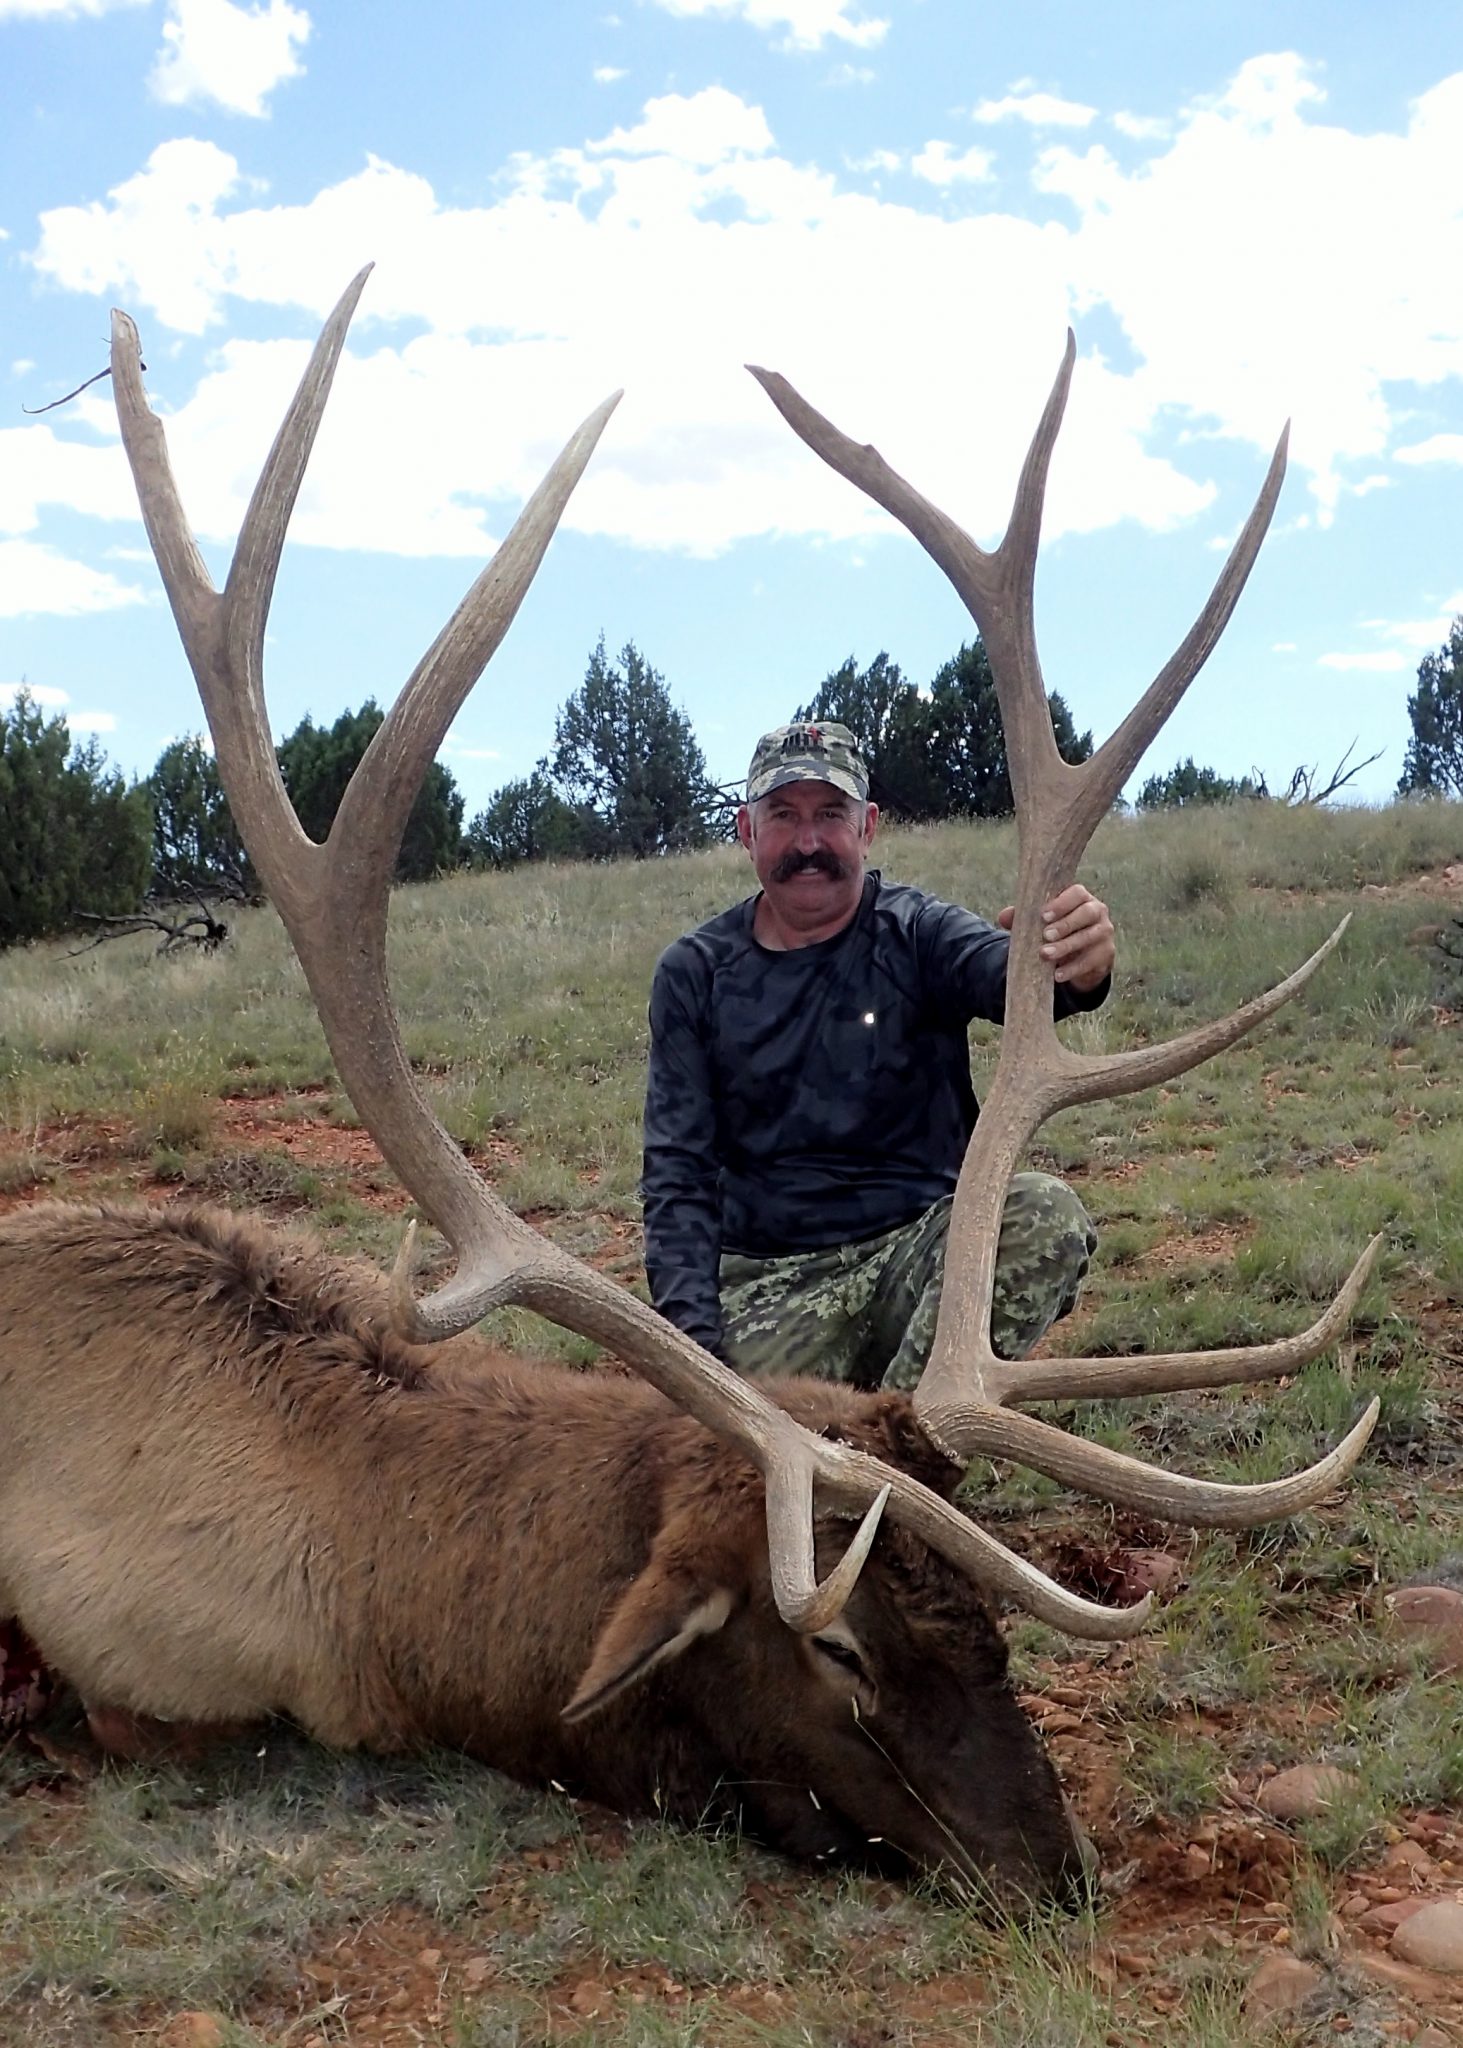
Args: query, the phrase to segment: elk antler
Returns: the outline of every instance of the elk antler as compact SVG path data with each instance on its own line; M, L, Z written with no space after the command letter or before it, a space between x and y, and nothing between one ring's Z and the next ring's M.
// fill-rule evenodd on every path
M1283 477L1288 428L1277 446L1257 502L1195 626L1138 703L1097 753L1078 767L1063 761L1056 744L1035 642L1033 585L1046 478L1076 359L1070 332L1064 359L1024 464L1006 534L989 554L893 471L872 446L856 444L807 404L781 376L751 368L781 413L811 449L899 520L945 572L976 623L990 663L1005 733L1020 847L1000 1058L962 1167L952 1211L936 1340L913 1401L930 1439L957 1461L979 1452L1009 1457L1112 1502L1195 1524L1238 1528L1293 1511L1281 1497L1313 1499L1351 1469L1375 1426L1376 1400L1326 1460L1289 1480L1262 1487L1225 1486L1187 1479L1111 1452L1006 1406L1017 1400L1109 1397L1248 1381L1290 1372L1334 1343L1355 1308L1381 1239L1367 1246L1329 1310L1307 1330L1279 1342L1248 1348L1128 1359L1003 1360L991 1348L990 1319L1001 1218L1010 1175L1036 1128L1058 1109L1123 1094L1182 1073L1235 1041L1296 994L1338 942L1348 920L1289 978L1233 1013L1163 1044L1108 1056L1081 1056L1062 1045L1053 1022L1052 969L1041 960L1041 908L1070 882L1093 830L1211 651L1230 616L1267 530Z
M405 1336L425 1342L463 1330L496 1305L514 1301L612 1348L664 1394L752 1459L765 1476L772 1586L783 1618L804 1633L826 1626L848 1599L885 1507L993 1593L1010 1595L1056 1626L1101 1639L1128 1635L1143 1622L1148 1602L1114 1611L1074 1596L966 1520L936 1494L873 1457L815 1435L622 1288L570 1257L517 1217L475 1173L434 1115L410 1068L388 992L386 940L390 878L414 794L450 723L514 617L566 503L618 398L609 399L580 427L404 688L356 770L324 845L302 831L280 779L263 697L262 650L268 607L288 523L366 271L361 272L329 318L253 493L223 592L214 589L190 532L169 463L163 431L143 392L137 330L125 313L113 313L112 372L120 427L153 549L210 725L220 774L236 823L301 961L345 1090L395 1172L457 1254L455 1276L427 1300L410 1299L408 1242L391 1291ZM861 1520L851 1548L820 1586L813 1561L814 1483L829 1507Z

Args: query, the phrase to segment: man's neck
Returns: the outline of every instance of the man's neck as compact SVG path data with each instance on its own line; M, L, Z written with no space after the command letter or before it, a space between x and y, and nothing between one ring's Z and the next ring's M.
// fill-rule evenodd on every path
M862 899L862 885L859 894L847 910L823 923L810 927L792 926L778 915L765 893L758 896L754 910L753 929L755 940L767 950L796 950L831 939L846 929L856 916Z

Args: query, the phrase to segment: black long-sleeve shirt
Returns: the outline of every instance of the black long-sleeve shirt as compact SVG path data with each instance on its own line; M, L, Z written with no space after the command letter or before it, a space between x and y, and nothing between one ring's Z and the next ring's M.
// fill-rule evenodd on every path
M830 940L785 951L765 949L754 938L755 895L675 941L660 958L652 985L642 1187L647 1271L653 1302L673 1323L714 1351L723 1335L717 1271L723 1249L764 1256L866 1239L897 1227L953 1191L978 1111L970 1074L967 1028L975 1017L1000 1023L1004 1014L1009 934L971 913L871 870L854 920ZM1100 1004L1108 985L1085 995L1057 984L1057 1016Z

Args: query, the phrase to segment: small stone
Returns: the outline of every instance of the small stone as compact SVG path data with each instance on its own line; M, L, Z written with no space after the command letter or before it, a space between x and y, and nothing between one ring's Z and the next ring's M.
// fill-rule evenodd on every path
M1317 1966L1290 1955L1271 1955L1261 1963L1252 1977L1244 1995L1245 2009L1258 2013L1277 2014L1295 2011L1325 1982L1324 1974Z
M425 1969L434 1970L438 1968L442 1961L442 1952L435 1948L426 1948L418 1954L417 1961L418 1965Z
M482 1984L488 1976L492 1967L489 1958L477 1956L469 1959L464 1967L463 1974L464 1980L468 1986L476 1988Z
M1365 1932L1382 1935L1392 1935L1408 1919L1423 1908L1425 1902L1412 1898L1374 1905L1355 1923Z
M1426 1877L1431 1875L1434 1868L1433 1860L1418 1841L1408 1838L1391 1848L1381 1862L1380 1869L1389 1872L1394 1872L1403 1877L1411 1877L1420 1872Z
M1411 2048L1455 2048L1455 2038L1445 2034L1438 2028L1429 2026L1412 2036Z
M1456 1988L1447 1978L1413 1966L1392 1954L1355 1951L1348 1958L1348 1964L1373 1981L1421 2003L1451 2000Z
M1300 1765L1281 1773L1262 1786L1257 1796L1257 1803L1266 1814L1275 1819L1294 1820L1310 1818L1326 1812L1335 1803L1358 1789L1358 1780L1351 1774L1336 1767L1324 1765Z
M1393 1951L1405 1961L1426 1969L1452 1974L1463 1973L1463 1904L1455 1899L1442 1899L1423 1905L1406 1919L1393 1937Z
M1160 1550L1134 1550L1121 1553L1122 1568L1128 1590L1137 1593L1151 1592L1159 1596L1167 1594L1179 1583L1183 1575L1183 1568L1179 1560Z
M1183 1876L1187 1881L1196 1882L1207 1876L1213 1868L1213 1859L1209 1852L1198 1844L1193 1844L1185 1852L1183 1867Z
M1399 1588L1387 1596L1385 1602L1396 1628L1406 1635L1422 1639L1430 1666L1436 1673L1445 1675L1463 1670L1463 1593L1442 1586L1409 1586Z

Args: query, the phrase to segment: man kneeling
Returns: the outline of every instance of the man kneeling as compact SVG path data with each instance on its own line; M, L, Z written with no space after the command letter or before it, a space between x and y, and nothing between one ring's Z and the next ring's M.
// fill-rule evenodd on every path
M672 943L658 963L652 987L643 1187L647 1273L654 1305L687 1334L745 1373L809 1373L866 1386L913 1387L933 1342L951 1200L977 1113L966 1034L973 1018L1003 1021L1011 908L993 923L866 867L879 816L855 737L841 724L799 723L765 734L754 751L737 828L761 886L758 893ZM1082 1202L1058 1179L1030 1172L1012 1178L998 1251L991 1337L1001 1356L1023 1356L1074 1303L1097 1239ZM1057 1018L1104 1001L1116 952L1108 908L1075 882L1045 908L1043 957L1052 964Z

